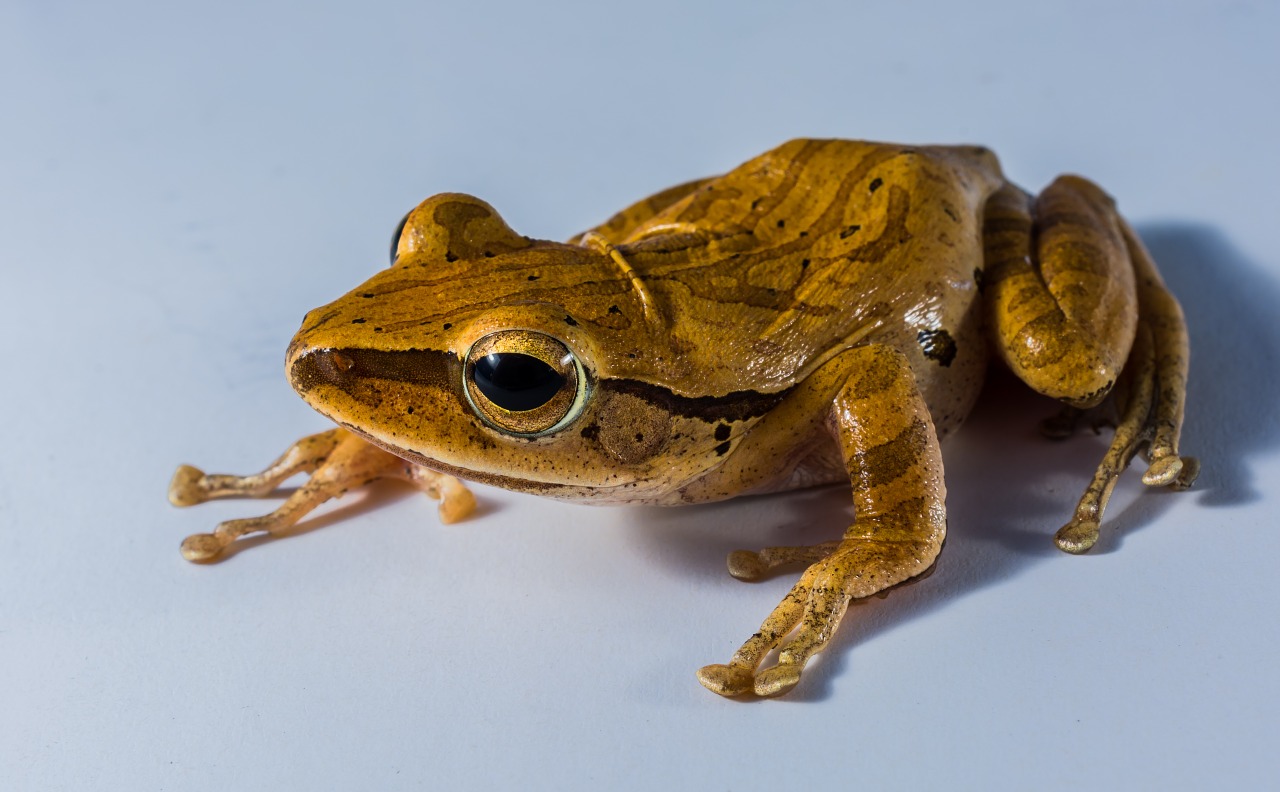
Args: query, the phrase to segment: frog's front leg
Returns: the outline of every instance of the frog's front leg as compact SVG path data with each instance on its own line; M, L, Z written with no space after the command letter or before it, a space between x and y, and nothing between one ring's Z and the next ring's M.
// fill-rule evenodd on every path
M702 685L729 697L749 693L768 697L786 692L798 682L805 663L828 643L851 600L868 597L929 572L945 538L945 492L941 452L931 417L905 356L890 347L875 345L856 348L840 356L843 381L827 416L827 427L839 445L853 489L855 519L840 541L808 549L823 557L808 567L797 584L727 665L709 665L698 672ZM772 548L757 555L736 553L730 559L731 571L742 577L754 577L770 566L804 557L804 548ZM781 646L776 666L757 670L765 655ZM795 635L783 646L783 640L795 628Z
M367 442L344 429L334 429L301 439L262 472L247 476L208 474L188 465L181 466L175 474L169 490L170 501L177 506L188 506L216 498L239 496L259 497L270 493L282 482L296 473L307 472L312 474L305 484L293 492L279 508L267 515L223 522L211 533L190 535L182 544L181 551L186 560L201 562L215 561L231 543L245 535L262 532L273 534L284 531L322 503L380 478L400 478L440 501L439 512L443 522L450 523L463 519L475 508L474 496L454 477L432 471L404 460Z

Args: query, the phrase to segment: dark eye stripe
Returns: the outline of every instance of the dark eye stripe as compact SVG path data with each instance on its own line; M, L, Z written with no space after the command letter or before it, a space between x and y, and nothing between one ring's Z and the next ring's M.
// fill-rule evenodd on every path
M474 371L474 380L481 393L498 407L515 412L535 409L549 402L565 386L566 378L550 366L535 357L519 353L492 353L476 360Z

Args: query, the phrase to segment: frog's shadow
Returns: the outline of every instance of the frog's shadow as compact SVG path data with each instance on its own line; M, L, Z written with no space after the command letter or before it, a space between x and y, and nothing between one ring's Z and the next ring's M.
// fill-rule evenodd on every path
M874 599L852 610L821 659L812 664L802 683L786 701L821 700L829 694L831 680L845 668L854 641L866 640L957 598L1014 577L1037 562L1088 563L1057 551L1051 535L1065 522L1107 445L1109 430L1097 437L1086 430L1066 442L1052 443L1037 436L1037 422L1056 411L1056 403L1032 393L1006 373L993 375L966 427L944 445L948 489L949 537L935 574L919 585L907 585L882 601ZM1193 358L1182 450L1200 457L1204 468L1192 492L1145 491L1132 470L1118 484L1095 554L1116 551L1124 536L1153 523L1174 501L1189 497L1206 506L1246 503L1259 497L1245 458L1275 446L1280 433L1273 402L1280 382L1280 329L1268 319L1280 293L1272 280L1243 258L1216 229L1196 224L1162 223L1138 228L1173 292L1180 296L1189 323ZM847 489L831 488L772 498L751 498L691 509L634 509L632 538L643 554L686 574L715 580L727 575L723 560L732 549L814 543L835 539L851 513ZM756 626L740 625L714 662L722 662Z

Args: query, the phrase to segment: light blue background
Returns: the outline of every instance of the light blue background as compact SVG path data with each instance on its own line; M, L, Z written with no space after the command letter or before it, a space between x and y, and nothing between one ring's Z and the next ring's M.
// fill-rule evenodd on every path
M0 785L7 789L548 788L604 789L1259 788L1274 780L1280 701L1278 634L1277 354L1280 13L1266 2L654 3L72 4L0 3L0 563ZM342 293L384 264L389 231L408 208L434 191L469 191L491 201L522 234L562 239L650 191L734 165L794 135L987 144L1016 181L1036 189L1064 170L1089 174L1113 193L1153 250L1191 318L1195 359L1185 447L1206 462L1200 486L1190 494L1142 493L1133 474L1118 489L1099 549L1081 559L1051 549L1104 444L1091 436L1052 446L1034 435L1047 405L1003 385L947 448L951 538L935 576L851 611L837 639L790 698L749 704L719 699L696 685L695 668L726 659L788 588L791 577L745 586L722 571L729 549L834 537L846 518L844 492L819 492L682 510L590 509L479 488L485 513L461 525L439 526L431 504L391 486L337 505L341 525L255 546L212 568L187 565L176 553L181 537L272 506L239 500L174 511L163 492L177 462L245 473L325 423L294 396L280 373L284 347L305 311Z

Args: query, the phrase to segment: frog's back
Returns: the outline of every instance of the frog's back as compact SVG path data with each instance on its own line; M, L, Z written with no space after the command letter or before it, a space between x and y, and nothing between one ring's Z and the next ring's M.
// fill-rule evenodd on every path
M870 340L918 347L918 334L938 331L968 319L958 316L973 302L982 259L980 217L985 198L1003 182L995 155L980 147L916 147L843 140L795 140L764 154L703 186L634 229L617 248L643 279L667 326L673 350L660 374L667 388L692 393L783 390L844 348Z

